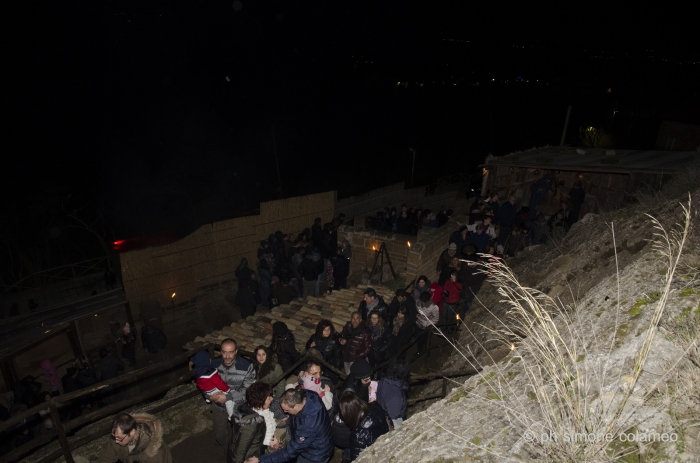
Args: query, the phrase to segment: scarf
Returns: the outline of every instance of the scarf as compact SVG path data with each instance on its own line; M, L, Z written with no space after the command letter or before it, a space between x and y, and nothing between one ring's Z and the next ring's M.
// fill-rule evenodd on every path
M253 409L257 414L263 417L265 421L266 429L265 435L263 443L265 446L269 446L277 425L273 412L269 409Z
M395 317L393 326L393 330L392 335L397 336L401 327L405 321L406 317L405 314L403 318Z
M379 302L379 298L377 296L373 304L366 304L367 311L368 315L374 308L378 306Z

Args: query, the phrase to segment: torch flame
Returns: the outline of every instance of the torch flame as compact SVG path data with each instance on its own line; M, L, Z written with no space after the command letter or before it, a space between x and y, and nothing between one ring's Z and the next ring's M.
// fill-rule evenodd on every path
M410 241L407 241L407 244L410 249L411 245Z
M373 251L376 251L376 247L373 245L372 247Z
M456 314L456 319L457 321L461 320L460 315L458 314Z
M516 347L514 343L511 344L511 349L512 351L515 350Z
M176 293L172 293L171 298L172 300L176 295Z

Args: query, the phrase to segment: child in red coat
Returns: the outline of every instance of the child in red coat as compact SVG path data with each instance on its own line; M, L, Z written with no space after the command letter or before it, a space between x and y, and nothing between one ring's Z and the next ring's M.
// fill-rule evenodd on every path
M235 407L234 401L230 399L228 394L229 390L228 386L220 377L217 369L211 366L211 359L206 351L200 351L190 359L194 366L193 373L198 388L205 396L209 400L211 400L211 396L219 392L227 394L227 399L225 404L229 420L233 414Z

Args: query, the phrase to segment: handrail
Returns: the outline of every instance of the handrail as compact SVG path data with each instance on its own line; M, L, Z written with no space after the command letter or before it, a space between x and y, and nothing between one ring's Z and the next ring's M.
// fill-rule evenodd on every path
M80 397L87 396L106 389L108 387L117 384L121 386L134 382L138 380L169 369L186 361L197 352L210 348L212 344L202 344L165 362L161 362L126 374L121 376L95 384L90 387L73 392L53 397L50 401L42 403L33 407L28 410L0 423L0 432L4 431L11 426L47 408L52 403L56 405L61 404Z
M111 269L111 259L108 255L100 257L48 269L38 271L31 274L27 275L14 283L10 285L0 285L0 295L5 295L10 293L14 289L35 289L51 283L53 279L60 279L69 280L90 273L97 273L87 271L96 269L99 264L106 260L109 268ZM33 286L20 286L21 283L33 277L39 277L48 278L49 280ZM62 272L71 269L71 277L66 277L61 276ZM81 269L88 270L76 275L75 269ZM53 275L49 272L59 271ZM101 267L99 270L102 271Z
M347 376L345 373L337 369L321 358L316 356L311 356L308 349L295 364L270 383L273 388L282 380L286 378L292 374L297 367L309 360L316 361L327 367L332 371L337 374L344 380Z

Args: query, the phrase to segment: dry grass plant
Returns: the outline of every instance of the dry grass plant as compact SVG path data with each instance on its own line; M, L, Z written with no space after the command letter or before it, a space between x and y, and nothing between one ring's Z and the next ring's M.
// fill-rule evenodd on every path
M652 243L656 255L660 255L667 269L664 287L653 311L645 337L636 355L630 371L612 371L611 354L616 348L616 335L606 339L596 337L591 315L580 307L567 306L538 290L522 286L512 271L496 262L482 264L483 268L508 307L507 319L500 319L484 306L498 321L500 328L489 330L502 342L511 345L527 377L527 395L536 401L535 414L529 401L509 380L503 365L493 361L496 376L481 374L481 382L488 382L490 388L500 399L489 402L502 408L515 432L527 437L532 450L551 461L576 462L618 461L641 450L637 447L619 446L619 437L640 424L635 416L639 401L630 401L650 352L691 228L691 198L686 206L682 204L683 221L670 229L651 216L655 231ZM452 344L471 366L480 367L468 347ZM619 266L617 272L618 297L614 334L621 323ZM470 396L489 400L477 386L469 392ZM467 325L463 326L483 351L487 351ZM574 437L583 435L608 436L590 441ZM473 447L494 453L493 449L469 443ZM616 231L611 223L614 245ZM615 262L618 266L617 251L615 247ZM658 380L657 385L664 380L665 375Z

